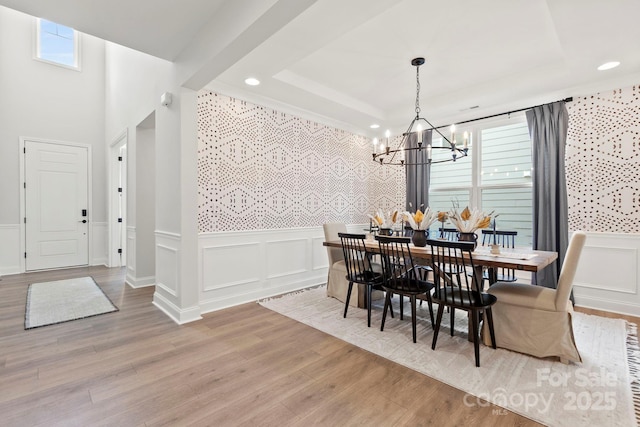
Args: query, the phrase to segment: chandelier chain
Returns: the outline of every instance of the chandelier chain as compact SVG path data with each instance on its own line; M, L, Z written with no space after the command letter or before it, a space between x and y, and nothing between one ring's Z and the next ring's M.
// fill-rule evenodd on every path
M416 116L418 117L421 111L419 103L420 86L419 73L419 66L416 66L416 93L415 108Z

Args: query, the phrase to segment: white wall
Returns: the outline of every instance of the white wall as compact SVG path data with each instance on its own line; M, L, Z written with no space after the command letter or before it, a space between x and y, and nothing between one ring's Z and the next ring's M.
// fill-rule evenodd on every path
M627 233L609 233L587 232L587 237L577 270L573 288L576 305L614 312L640 316L640 235Z
M154 116L149 116L145 121L144 127L138 125L136 140L136 196L135 201L136 209L135 230L136 234L135 257L136 262L135 277L136 286L143 286L155 283L155 214L155 169L155 121Z
M93 229L102 232L107 218L106 209L104 116L105 108L104 79L105 52L104 41L87 35L81 37L81 55L82 66L80 72L34 60L33 53L35 18L7 8L0 7L0 99L0 168L2 175L0 182L0 236L3 246L0 256L0 271L6 274L19 272L19 263L16 268L15 260L19 253L19 242L13 238L19 231L19 194L20 189L19 164L19 137L22 136L88 144L92 146L92 163L93 179L91 215L93 222L101 226ZM93 250L103 263L104 252L98 248ZM104 236L97 236L96 241L104 241Z

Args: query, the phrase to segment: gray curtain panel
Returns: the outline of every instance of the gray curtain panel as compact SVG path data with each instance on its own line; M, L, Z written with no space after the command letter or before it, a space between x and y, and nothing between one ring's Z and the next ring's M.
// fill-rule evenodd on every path
M534 284L552 288L556 287L560 271L568 245L568 207L565 168L565 148L568 124L568 113L564 101L561 101L532 108L526 112L529 131L532 141L533 187L533 250L558 251L558 261L533 276Z
M432 130L423 131L423 139L422 150L413 150L405 152L405 160L406 164L405 168L406 176L406 210L410 211L414 211L424 203L425 209L429 204L429 193L430 167L427 163L427 153L426 146L432 142ZM407 136L406 147L417 147L417 136L414 132Z

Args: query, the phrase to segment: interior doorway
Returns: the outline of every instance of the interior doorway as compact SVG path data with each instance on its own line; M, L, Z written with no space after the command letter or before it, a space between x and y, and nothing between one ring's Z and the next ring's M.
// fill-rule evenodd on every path
M109 151L109 219L108 223L109 231L109 249L108 261L110 267L122 267L126 266L127 254L126 235L127 231L127 196L128 192L127 167L128 161L127 150L128 136L125 130L111 145Z

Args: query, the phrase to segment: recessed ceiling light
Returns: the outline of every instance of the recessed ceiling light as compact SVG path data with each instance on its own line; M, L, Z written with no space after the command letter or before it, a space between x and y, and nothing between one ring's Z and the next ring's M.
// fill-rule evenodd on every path
M256 86L260 84L260 82L258 79L251 77L246 79L245 78L245 83L248 85L252 86Z
M373 124L369 126L371 127L369 128L373 129L377 129L381 126L378 124Z
M620 65L620 62L616 61L611 61L613 62L608 62L601 65L597 68L597 69L601 71L604 70L608 70L616 67Z

